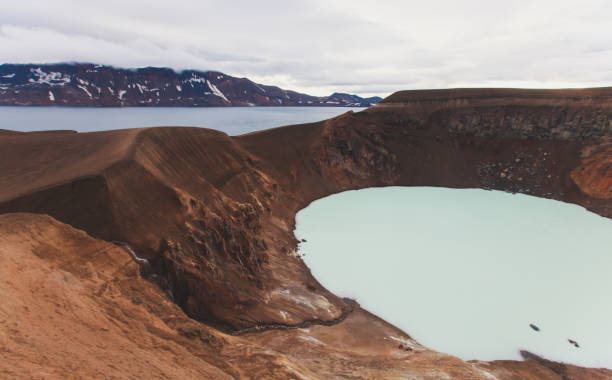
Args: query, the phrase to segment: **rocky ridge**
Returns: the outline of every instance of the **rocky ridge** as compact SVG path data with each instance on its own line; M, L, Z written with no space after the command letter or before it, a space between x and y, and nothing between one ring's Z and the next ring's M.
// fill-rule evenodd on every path
M236 78L220 72L187 70L180 72L167 68L150 67L135 69L124 69L92 64L1 64L0 69L0 105L75 106L104 106L121 107L125 106L168 107L172 106L195 107L256 106L297 106L368 107L382 99L376 97L364 98L354 95L336 93L326 97L317 97L275 87L258 84L246 78Z

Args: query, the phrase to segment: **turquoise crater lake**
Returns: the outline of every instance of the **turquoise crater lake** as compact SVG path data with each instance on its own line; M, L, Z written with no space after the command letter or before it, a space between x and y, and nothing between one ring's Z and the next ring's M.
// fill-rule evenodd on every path
M523 349L553 360L591 367L612 367L612 220L601 217L575 205L518 194L472 189L463 190L425 187L387 187L344 192L314 202L297 214L296 238L308 240L300 245L300 253L315 277L330 290L340 296L355 298L365 308L397 326L428 347L469 360L520 359L519 350ZM580 347L572 346L567 339L575 340ZM540 328L539 332L529 327L531 323Z

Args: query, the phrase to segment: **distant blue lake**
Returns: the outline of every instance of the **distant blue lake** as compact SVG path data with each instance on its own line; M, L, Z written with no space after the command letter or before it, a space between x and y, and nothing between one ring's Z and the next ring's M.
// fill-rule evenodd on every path
M85 132L156 126L190 126L210 128L222 131L230 135L237 135L280 126L312 122L324 120L352 110L356 112L365 108L329 107L217 107L195 108L159 107L152 108L137 107L115 108L89 107L12 107L0 107L0 128L21 131L62 130L73 130Z
M612 368L612 220L601 217L575 205L518 194L472 189L464 190L424 187L387 187L344 192L316 201L298 213L296 237L308 239L299 248L305 262L319 281L337 295L355 298L363 307L402 329L425 346L469 360L520 359L519 350L525 349L550 359L586 366ZM578 341L579 349L568 343L568 339ZM540 328L539 333L530 328L530 322Z

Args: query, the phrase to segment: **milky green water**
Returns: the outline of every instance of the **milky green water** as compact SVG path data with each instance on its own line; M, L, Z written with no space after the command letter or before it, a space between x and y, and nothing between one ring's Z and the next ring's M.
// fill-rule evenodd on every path
M420 187L387 187L344 192L316 201L297 214L296 237L308 239L300 248L306 263L320 282L337 295L355 298L365 308L397 326L428 347L469 360L520 359L519 350L524 349L551 359L586 366L612 368L612 220L601 217L575 205L517 194L472 189L466 190ZM570 345L566 339L576 340L581 348ZM538 325L540 333L530 329L529 323Z

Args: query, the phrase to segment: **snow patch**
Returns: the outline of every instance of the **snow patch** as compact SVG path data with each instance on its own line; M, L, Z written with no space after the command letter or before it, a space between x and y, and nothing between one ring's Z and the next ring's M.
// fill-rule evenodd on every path
M307 341L320 345L325 345L324 343L317 339L311 336L299 336L299 339L301 339L305 341Z
M204 78L197 77L195 74L192 74L192 78L183 81L183 83L190 83L193 88L193 83L199 83L204 84L208 81Z
M79 85L77 85L77 87L84 91L89 97L91 99L93 99L93 95L88 91L86 87Z
M213 94L219 97L220 97L226 101L229 102L229 101L221 91L213 84L209 81L207 79L206 82L209 88L212 90Z
M119 90L118 97L119 100L125 100L125 95L127 91L125 90Z
M49 100L53 102L55 101L55 98L53 93L52 92L52 91L47 92L49 93Z
M122 247L123 248L132 256L133 260L142 265L147 265L149 264L148 260L140 257L136 255L135 251L128 245L127 244L123 244Z
M9 79L14 77L16 75L13 73L5 75L1 76L4 78L9 78Z
M114 95L114 91L111 87L107 87L110 94L113 95Z
M70 77L59 72L53 72L47 73L41 70L40 66L39 68L34 69L30 69L30 71L37 78L29 78L28 83L47 84L51 86L62 86L66 84L71 82Z

